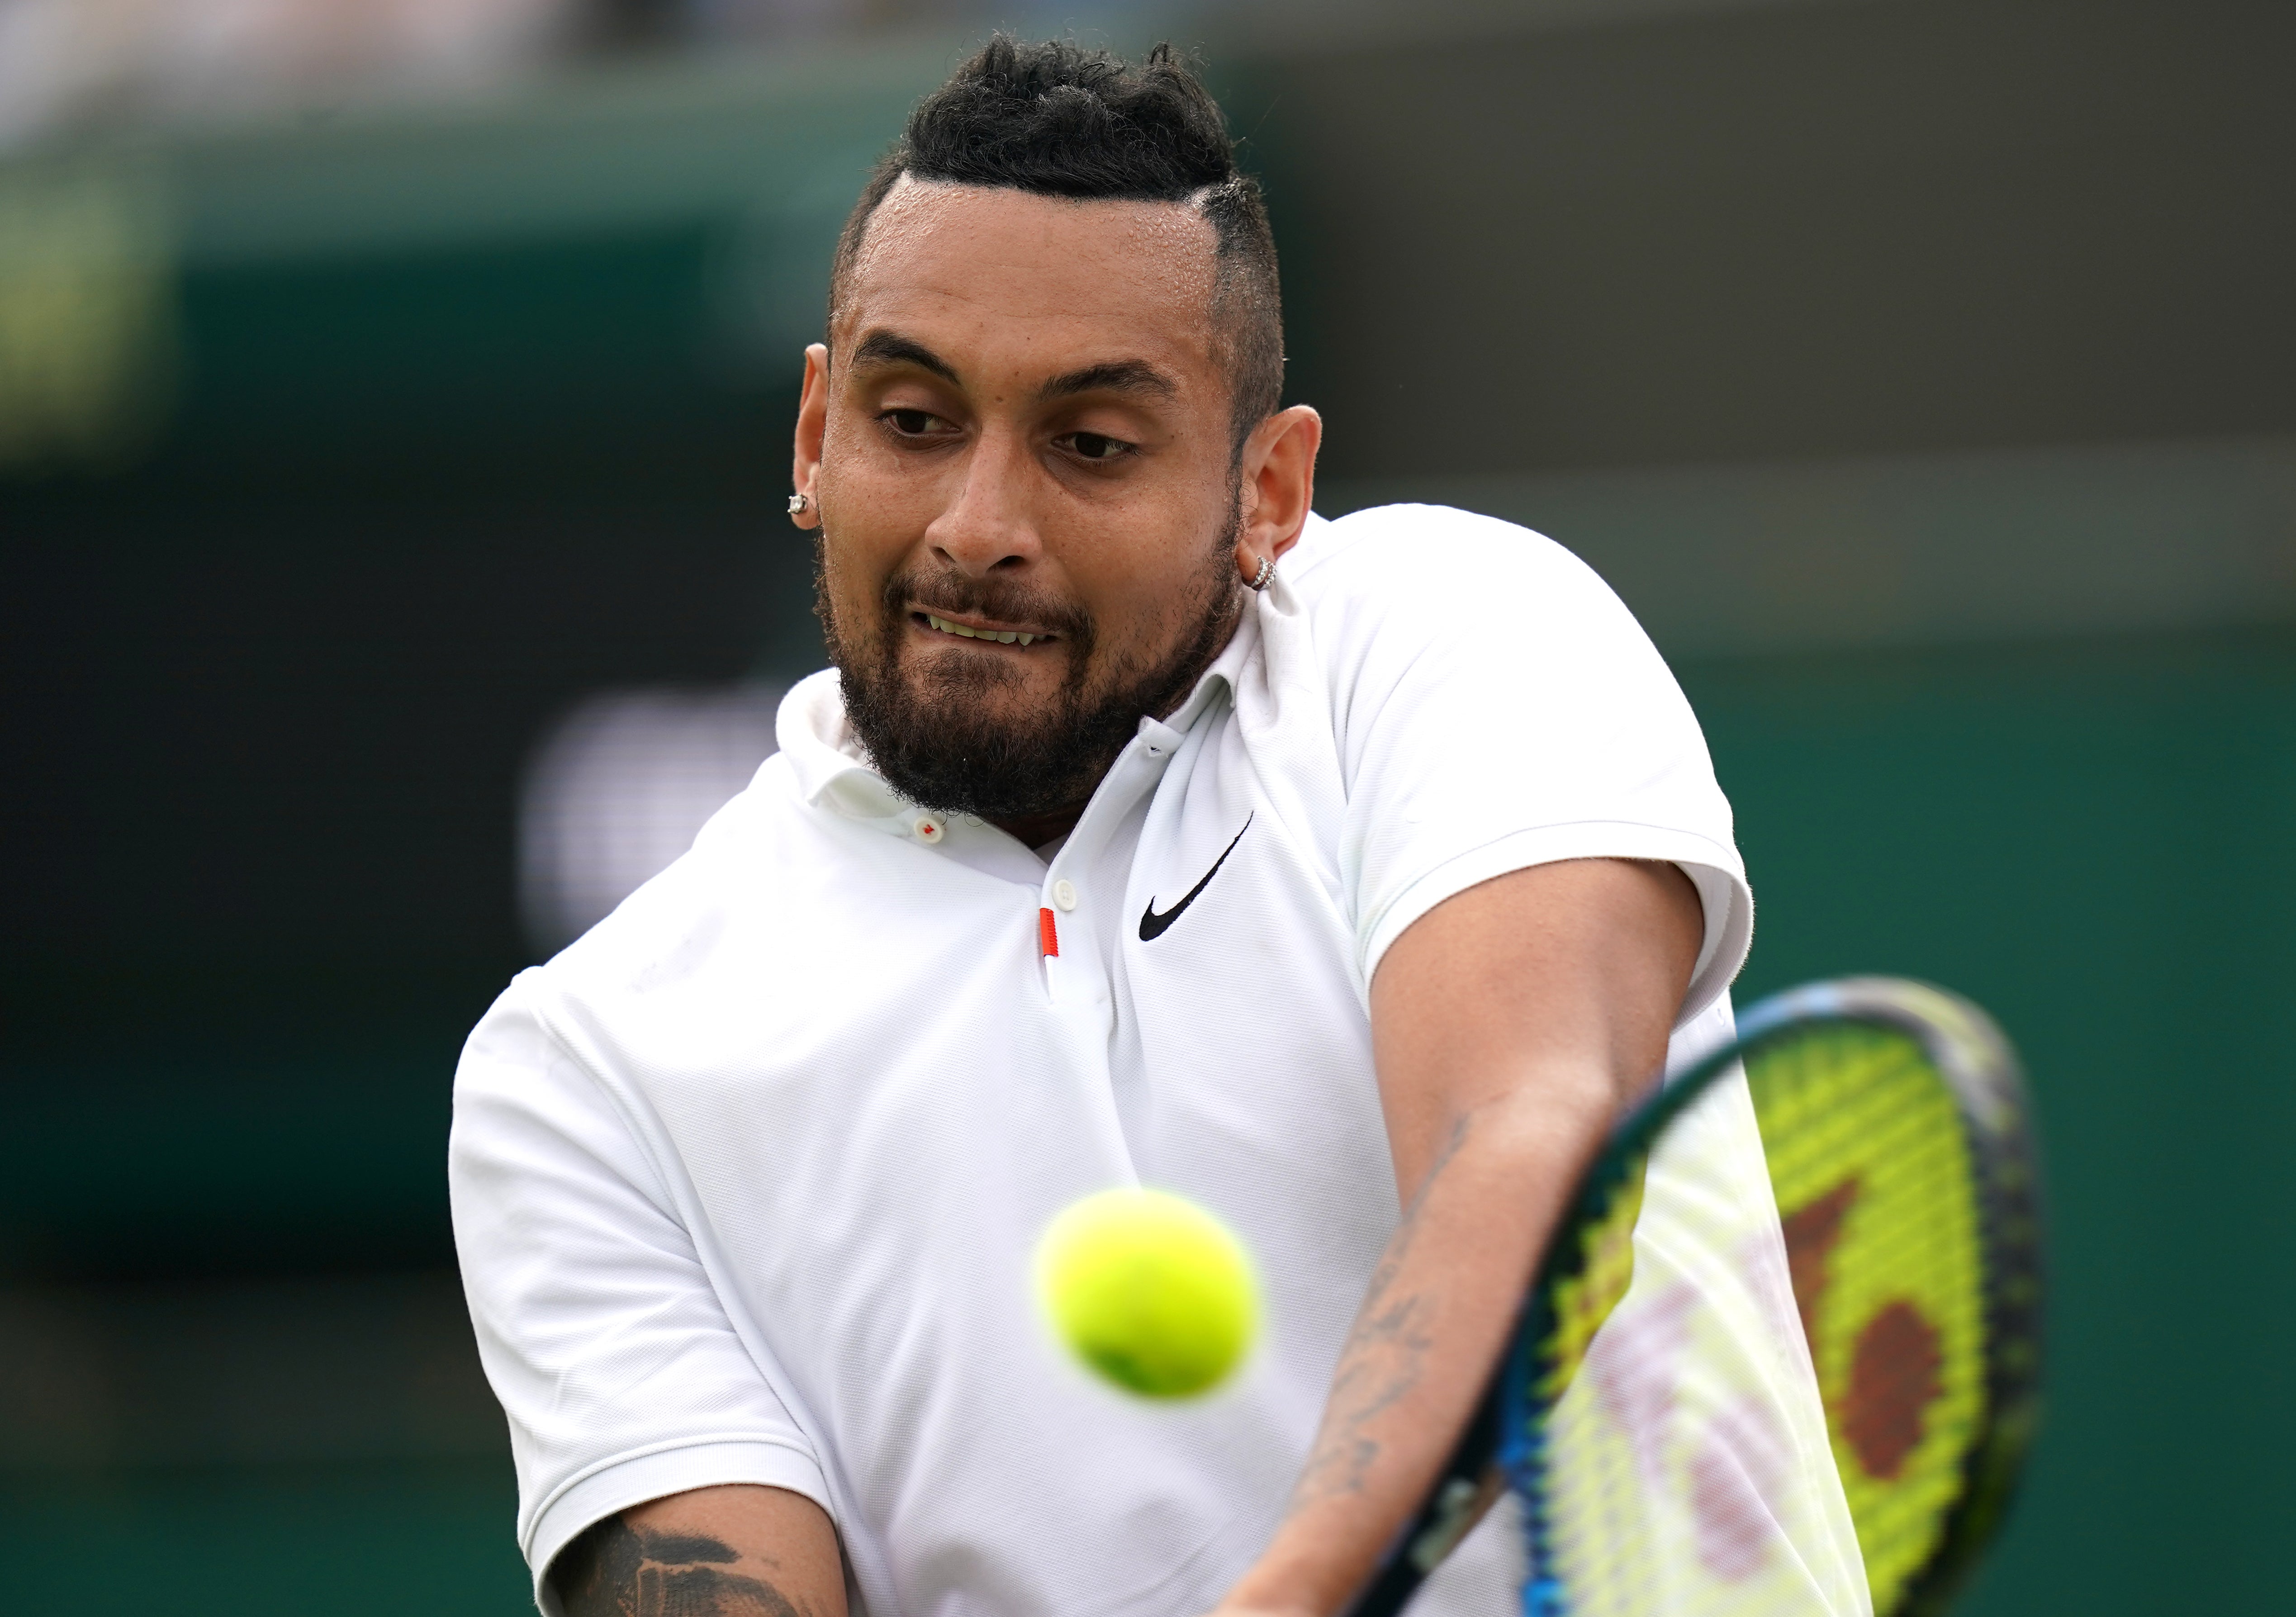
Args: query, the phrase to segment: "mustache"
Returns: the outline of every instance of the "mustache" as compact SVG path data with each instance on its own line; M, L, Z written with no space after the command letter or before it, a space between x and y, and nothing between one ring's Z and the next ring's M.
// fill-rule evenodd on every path
M1036 624L1081 649L1089 647L1094 635L1093 619L1083 609L1050 595L994 578L975 578L951 571L927 572L913 570L889 577L882 593L882 603L889 622L901 619L914 607L956 615L968 614L1009 623Z

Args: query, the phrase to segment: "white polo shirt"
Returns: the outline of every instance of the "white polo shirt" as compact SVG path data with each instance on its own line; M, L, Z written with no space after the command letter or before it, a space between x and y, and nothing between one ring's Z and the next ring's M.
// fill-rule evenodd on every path
M992 825L921 813L873 774L847 732L833 672L805 680L782 706L777 752L680 860L553 962L521 974L472 1034L459 1069L450 1170L457 1240L483 1361L508 1414L521 1491L519 1537L537 1576L582 1528L626 1506L710 1483L770 1483L819 1501L841 1534L857 1609L873 1617L1187 1617L1207 1608L1266 1545L1310 1443L1349 1325L1399 1212L1371 1055L1365 985L1393 939L1442 899L1513 868L1592 855L1677 862L1706 905L1705 937L1678 1038L1719 1037L1751 929L1751 899L1697 723L1658 654L1602 581L1558 546L1514 526L1447 509L1402 506L1311 523L1221 657L1168 721L1145 720L1049 863ZM1029 1294L1030 1254L1048 1219L1087 1192L1140 1182L1170 1187L1217 1211L1256 1254L1268 1308L1262 1343L1234 1382L1200 1403L1151 1406L1093 1382L1049 1340ZM1496 1613L1508 1546L1496 1531L1462 1551L1434 1606ZM1750 1112L1726 1171L1768 1206Z

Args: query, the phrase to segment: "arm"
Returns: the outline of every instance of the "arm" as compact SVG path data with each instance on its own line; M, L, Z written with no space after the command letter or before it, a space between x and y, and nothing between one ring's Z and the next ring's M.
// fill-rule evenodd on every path
M1525 868L1472 888L1431 909L1398 939L1379 966L1371 991L1374 1059L1405 1214L1379 1265L1337 1369L1322 1427L1284 1522L1262 1558L1230 1592L1221 1612L1328 1617L1349 1600L1415 1507L1472 1410L1562 1202L1620 1112L1659 1071L1702 936L1701 906L1690 882L1673 866L1591 858Z
M456 1239L479 1353L512 1429L520 1489L519 1539L537 1572L538 1589L574 1617L730 1613L844 1617L837 1536L814 1499L827 1490L808 1441L733 1326L664 1181L606 1086L555 1037L534 1003L550 986L530 975L517 981L474 1030L458 1069L447 1169ZM655 1501L596 1520L613 1503L652 1496Z
M650 1502L603 1519L573 1539L554 1563L548 1577L566 1617L844 1617L846 1608L841 1562L833 1526L817 1504L798 1493L759 1485L700 1489Z

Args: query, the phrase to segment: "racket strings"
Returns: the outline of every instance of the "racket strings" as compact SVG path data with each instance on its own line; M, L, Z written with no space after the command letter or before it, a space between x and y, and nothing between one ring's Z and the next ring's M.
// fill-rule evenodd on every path
M1973 1164L1954 1096L1917 1041L1896 1030L1834 1023L1787 1041L1751 1064L1750 1077L1786 1233L1810 1243L1790 1261L1845 1492L1878 1614L1895 1611L1910 1574L1931 1559L1963 1486L1963 1463L1986 1423L1984 1286ZM1833 1229L1821 1230L1800 1216L1833 1198L1841 1204Z

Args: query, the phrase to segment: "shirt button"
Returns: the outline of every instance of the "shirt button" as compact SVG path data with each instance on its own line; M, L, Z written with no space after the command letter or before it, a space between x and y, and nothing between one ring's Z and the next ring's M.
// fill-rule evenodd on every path
M939 820L932 816L919 816L914 822L914 832L920 840L928 843L938 842L944 834L944 829Z
M1063 912L1072 911L1077 907L1078 895L1073 883L1065 878L1055 882L1053 889L1054 902Z

